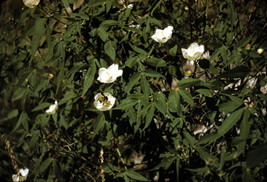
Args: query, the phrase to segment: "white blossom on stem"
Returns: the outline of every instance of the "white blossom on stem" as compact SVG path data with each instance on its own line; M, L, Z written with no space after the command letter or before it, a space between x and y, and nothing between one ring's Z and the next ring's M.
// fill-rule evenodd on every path
M39 4L40 0L23 0L23 2L25 5L26 6L30 8L33 8Z
M163 29L156 29L156 31L152 36L151 38L155 40L157 42L161 43L165 43L171 38L172 34L173 27L171 26L170 26L166 27L166 28L162 30Z
M27 178L28 172L29 174L29 169L27 168L25 169L21 169L19 170L19 174L13 174L12 177L12 181L15 182L25 181Z
M115 103L115 97L113 97L110 93L104 92L106 93L99 93L95 95L95 98L94 105L98 110L102 111L106 111L111 109Z
M201 57L204 52L204 45L200 45L200 46L196 43L195 42L191 44L188 48L188 49L181 48L183 49L181 49L183 57L191 62L195 61L201 58Z
M117 78L117 77L122 76L123 72L123 71L118 69L118 64L113 64L107 68L100 68L98 74L99 72L99 77L96 79L102 83L110 83L114 82Z

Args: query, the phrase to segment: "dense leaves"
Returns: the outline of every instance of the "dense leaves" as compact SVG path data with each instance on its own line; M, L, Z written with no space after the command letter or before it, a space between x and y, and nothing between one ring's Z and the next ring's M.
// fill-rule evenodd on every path
M266 181L265 167L267 162L266 148L266 95L267 91L266 70L267 49L266 34L266 2L262 0L257 1L217 0L198 1L176 0L59 0L55 1L42 1L35 7L29 8L20 3L11 6L9 1L1 2L0 35L0 95L0 133L1 137L0 150L0 178L4 181L11 181L17 167L30 169L27 180L32 181L224 181ZM113 78L111 82L102 82L98 78L100 68L106 68L117 63L119 70L124 70L122 75L104 75L107 80ZM185 52L195 58L190 62L184 58L181 48L187 48L194 42L204 46L204 51L197 51L197 57L193 49ZM158 42L151 38L158 29L163 29L169 26L173 27L171 36L163 34L156 35L163 41ZM57 111L50 113L45 112L56 100L58 104ZM103 112L94 106L95 99L100 104L109 109ZM108 105L109 98L102 93L108 93L116 99L114 105Z

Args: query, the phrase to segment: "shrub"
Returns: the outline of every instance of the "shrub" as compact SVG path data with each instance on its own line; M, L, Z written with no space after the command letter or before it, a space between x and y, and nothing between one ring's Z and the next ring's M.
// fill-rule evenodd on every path
M1 7L0 41L1 75L0 120L1 144L0 177L6 181L11 181L11 175L19 172L19 168L29 168L27 180L32 181L195 181L266 181L264 172L267 154L266 133L266 93L267 89L266 72L266 4L264 0L245 1L229 0L225 1L153 0L46 0L25 6L22 2L13 7L12 1L2 2ZM9 11L3 7L11 7Z

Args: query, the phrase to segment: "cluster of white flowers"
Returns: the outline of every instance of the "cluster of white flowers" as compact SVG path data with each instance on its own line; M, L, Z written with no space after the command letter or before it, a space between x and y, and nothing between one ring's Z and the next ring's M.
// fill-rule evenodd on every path
M113 64L107 68L100 68L98 73L99 75L97 79L99 81L102 83L110 83L114 82L117 78L118 77L122 76L123 72L122 70L119 70L119 68L118 64ZM114 106L116 98L111 95L112 94L105 92L107 93L98 93L95 97L94 105L97 109L101 111L105 111L109 110ZM50 106L46 111L47 114L55 114L58 108L58 103L56 100L55 103L51 105Z
M117 78L118 77L122 76L123 72L122 70L119 70L119 68L118 64L113 64L107 68L100 68L98 73L99 75L97 79L99 81L102 83L110 83L114 82ZM97 109L101 111L105 111L109 110L114 106L115 102L116 99L110 93L104 92L106 93L98 93L95 97L94 105Z
M195 42L188 47L188 49L183 48L181 49L183 57L189 61L190 61L191 64L194 64L194 60L195 61L201 58L202 58L204 51L204 45L199 45ZM169 26L164 29L156 29L155 33L153 34L151 38L155 40L157 42L161 43L165 43L170 39L172 35L173 27L171 26ZM208 53L204 56L208 58L209 57L209 53L207 52Z
M25 5L26 6L30 8L33 8L39 4L40 0L23 0L23 2Z
M13 174L12 177L13 182L17 182L24 181L27 179L27 176L29 172L29 169L27 168L25 169L21 169L19 170L19 174Z

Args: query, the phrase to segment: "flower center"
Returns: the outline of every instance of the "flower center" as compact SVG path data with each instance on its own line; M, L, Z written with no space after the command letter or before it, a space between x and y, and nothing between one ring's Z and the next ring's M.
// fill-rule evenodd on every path
M102 104L104 104L108 101L108 97L107 96L103 96L98 99L98 101Z
M167 38L164 32L161 33L162 39L166 39Z
M189 52L190 55L194 55L195 54L195 50L194 49L190 49Z

